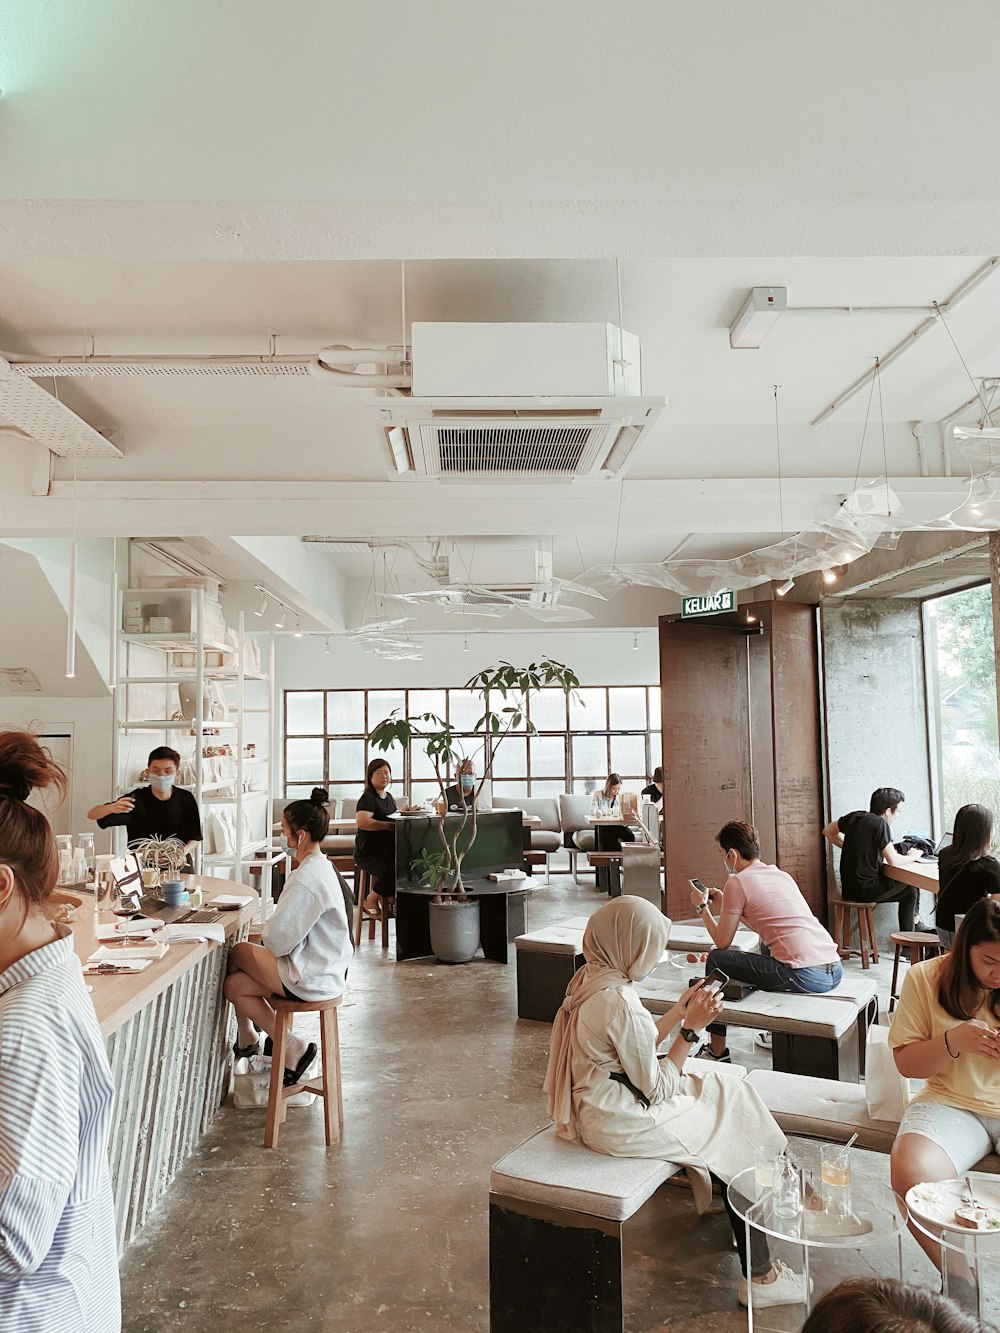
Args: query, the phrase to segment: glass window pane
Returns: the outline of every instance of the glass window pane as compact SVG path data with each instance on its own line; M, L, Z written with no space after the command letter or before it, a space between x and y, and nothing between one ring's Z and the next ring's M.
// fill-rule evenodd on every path
M502 779L527 778L527 743L524 737L513 735L504 740L496 751L493 766L493 777Z
M573 771L575 779L590 777L599 778L602 783L609 772L608 763L607 738L603 736L574 735L572 739Z
M321 737L306 739L298 739L290 738L286 740L285 763L285 783L308 783L318 785L322 783L324 770L323 757L324 744Z
M649 726L659 729L661 721L661 691L659 686L649 687Z
M331 802L341 801L348 798L355 799L361 794L361 782L341 783L340 784L331 782L329 789Z
M529 717L538 731L554 731L565 732L567 724L567 702L565 693L559 689L545 689L532 696L529 701Z
M381 722L385 720L394 710L398 710L401 715L404 709L404 694L403 690L381 691L373 690L368 692L368 735Z
M410 744L410 771L412 779L420 779L433 780L435 776L433 762L427 755L420 741Z
M447 699L445 690L409 690L407 697L407 710L409 716L419 716L425 713L432 713L441 718L446 718Z
M286 798L289 802L300 799L308 799L311 795L314 786L319 784L286 784L285 793Z
M479 694L470 690L452 689L448 691L449 701L449 720L452 726L459 730L471 732L483 713L482 699Z
M649 749L650 753L648 771L651 778L654 769L663 764L662 747L662 733L658 730L650 733L649 738Z
M493 795L508 799L527 797L527 784L524 779L508 781L501 781L493 783Z
M556 797L566 791L565 781L538 780L533 778L531 782L531 795L539 797Z
M364 690L352 690L350 691L327 691L327 719L330 734L341 735L365 735Z
M645 730L647 726L646 707L646 687L610 687L609 695L610 729L615 730Z
M576 794L591 794L602 787L604 779L591 779L575 779L573 785L573 792Z
M367 756L361 771L361 780L363 784L367 763L376 758L383 759L388 762L391 770L393 786L397 801L404 785L404 755L402 749L398 746L394 746L385 752L370 746L367 749Z
M583 688L577 692L577 697L570 697L570 725L573 730L599 731L607 729L607 710L606 691L602 688Z
M619 773L624 779L629 778L642 777L645 786L646 770L646 736L642 735L611 735L611 769Z
M475 774L481 776L483 769L483 760L484 754L482 737L475 735L463 735L455 737L455 747L458 752L472 761Z
M365 740L359 739L333 739L328 742L328 772L331 782L352 782L363 784L365 771Z
M552 736L540 735L532 737L529 741L532 778L547 777L557 777L565 779L566 763L565 736Z
M323 692L289 691L286 694L286 735L322 735L324 731Z
M436 782L412 782L411 787L411 799L414 804L422 804L430 800L437 801L441 795Z

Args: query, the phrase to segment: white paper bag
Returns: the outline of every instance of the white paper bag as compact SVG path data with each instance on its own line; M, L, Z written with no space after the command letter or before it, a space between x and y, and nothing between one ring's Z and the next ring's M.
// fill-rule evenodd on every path
M868 1030L866 1047L865 1088L868 1113L874 1119L898 1123L911 1099L909 1080L898 1071L892 1052L888 1045L888 1028L874 1023Z
M266 1107L268 1103L270 1082L271 1062L258 1057L249 1060L245 1058L238 1059L234 1067L233 1084L233 1104L236 1109L249 1109ZM316 1100L315 1094L306 1089L286 1100L289 1107L309 1106Z

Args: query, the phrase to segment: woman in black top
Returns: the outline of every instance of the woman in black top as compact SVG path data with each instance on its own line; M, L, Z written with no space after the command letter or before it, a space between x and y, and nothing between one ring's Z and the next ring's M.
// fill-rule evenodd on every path
M965 914L979 899L1000 893L1000 862L989 854L993 830L993 814L988 808L977 804L969 804L960 808L955 817L952 842L939 855L939 887L935 919L938 936L947 947L951 946L955 929L955 916Z
M658 809L662 808L663 794L663 766L656 766L650 784L641 791L641 796L646 797L655 803Z
M364 906L367 911L376 912L381 909L380 898L393 899L395 895L395 829L390 817L397 809L394 799L387 789L391 781L391 768L386 759L373 759L368 764L364 791L357 803L357 829L354 860L356 868L366 871L371 879Z

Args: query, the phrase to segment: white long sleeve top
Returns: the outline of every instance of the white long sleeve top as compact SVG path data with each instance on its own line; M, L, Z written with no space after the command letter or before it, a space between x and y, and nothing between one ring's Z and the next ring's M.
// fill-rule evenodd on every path
M54 941L30 953L0 974L0 1328L5 1333L118 1333L121 1326L118 1256L107 1147L115 1092L105 1047L69 931L62 927Z

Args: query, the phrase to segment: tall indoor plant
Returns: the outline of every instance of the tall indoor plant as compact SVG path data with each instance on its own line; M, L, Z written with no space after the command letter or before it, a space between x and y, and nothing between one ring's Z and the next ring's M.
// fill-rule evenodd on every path
M465 688L479 695L483 710L473 729L473 736L483 745L482 771L472 799L454 820L441 819L437 825L441 846L441 861L416 862L414 868L435 890L434 904L463 902L462 863L477 836L478 801L484 785L491 777L497 750L512 731L537 732L529 716L529 699L541 690L557 688L570 695L580 687L577 675L568 667L547 657L520 667L503 661L498 666L485 668L468 679ZM449 777L472 755L467 752L468 736L460 736L449 722L432 712L402 717L397 709L369 733L369 746L384 752L396 747L418 746L432 762L441 800L445 800Z

